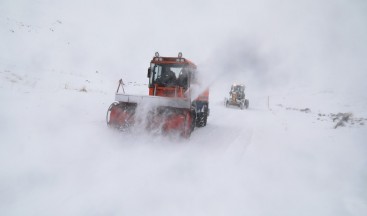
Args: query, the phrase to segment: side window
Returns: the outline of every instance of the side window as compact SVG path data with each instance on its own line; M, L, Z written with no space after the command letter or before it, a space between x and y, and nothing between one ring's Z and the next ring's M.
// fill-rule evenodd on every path
M189 71L190 77L190 81L193 83L197 83L197 76L196 78L198 71L196 69L190 68Z
M157 79L161 77L162 73L162 66L158 65L155 65L153 71L153 80L154 84L157 80Z
M189 80L190 78L190 72L188 68L186 67L182 67L178 68L180 70L178 77L178 84L179 86L184 88L187 89L190 82Z
M162 70L162 66L154 64L151 64L151 68L150 66L151 72L149 81L149 85L154 85L157 81L157 79L161 76Z

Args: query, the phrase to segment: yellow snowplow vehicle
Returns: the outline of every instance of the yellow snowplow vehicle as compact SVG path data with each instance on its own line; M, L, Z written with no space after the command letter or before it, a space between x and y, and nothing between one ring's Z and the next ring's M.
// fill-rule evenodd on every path
M248 109L249 105L249 100L245 98L245 85L241 84L233 84L229 93L230 97L231 98L225 98L225 105L226 107L233 106L237 106L241 108L239 109L244 109L244 108Z

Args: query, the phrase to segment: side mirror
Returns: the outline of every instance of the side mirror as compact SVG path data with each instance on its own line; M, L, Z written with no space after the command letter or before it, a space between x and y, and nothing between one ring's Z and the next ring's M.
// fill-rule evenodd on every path
M147 77L150 78L151 76L151 68L148 68L148 70Z

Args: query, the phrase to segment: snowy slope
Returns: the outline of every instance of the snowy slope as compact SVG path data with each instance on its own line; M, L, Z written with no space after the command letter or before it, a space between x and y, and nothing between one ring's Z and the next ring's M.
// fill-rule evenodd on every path
M0 215L321 215L367 215L367 158L367 97L360 80L365 77L363 59L366 45L360 25L349 26L356 42L361 42L358 48L343 34L339 35L341 56L333 56L334 50L329 53L324 40L315 40L316 36L327 36L333 32L340 33L333 25L323 33L320 26L312 28L302 9L307 8L329 25L329 18L341 8L347 16L339 20L344 26L358 18L352 5L339 5L332 7L335 11L319 11L319 3L300 2L300 6L287 2L291 6L272 5L274 10L291 13L299 23L292 23L285 14L269 25L261 25L263 17L255 13L266 11L271 2L263 1L259 3L230 1L223 5L218 1L212 4L205 4L207 11L184 5L195 17L183 24L201 33L184 36L185 30L174 30L179 40L186 39L190 42L180 43L162 34L150 25L144 26L149 30L142 30L128 22L135 18L138 24L151 23L148 12L131 3L121 2L108 5L97 1L92 5L76 2L73 8L71 2L64 3L40 1L31 5L20 0L2 2L0 21L2 44L0 56L0 199ZM155 136L144 131L135 131L130 134L108 130L105 121L106 110L113 101L118 79L123 78L126 84L125 91L132 94L147 94L146 69L154 52L162 48L161 54L174 55L179 51L197 63L210 88L210 114L206 128L196 128L189 140L172 137ZM250 109L226 108L223 103L231 83L238 81L247 83L246 93L250 101ZM280 36L291 34L283 41L277 37L261 38L265 30L259 26L269 27L269 34L277 27L285 31L289 25L293 28ZM251 17L258 25L246 23L255 33L249 36L236 20L246 20ZM222 41L227 36L224 31L241 33L241 43ZM335 128L340 119L335 119L338 113L353 113L345 125ZM299 44L297 37L311 30L303 39L310 41L308 45ZM231 13L247 6L248 13ZM202 24L216 22L205 31ZM157 10L164 2L159 1L158 6L146 3ZM255 41L261 45L248 45L249 41ZM278 53L277 47L284 47L284 52ZM279 54L274 58L268 58L273 52ZM352 70L343 73L348 64ZM218 49L217 44L230 44ZM278 14L274 12L267 15L271 18ZM177 6L164 8L173 11ZM84 10L78 10L76 6L84 6ZM221 8L224 16L217 16ZM223 29L216 33L218 25ZM319 57L324 57L325 61L318 61ZM94 11L102 13L95 17ZM119 29L110 36L114 28ZM326 0L321 6L328 5Z
M267 108L266 98L250 98L250 109L225 108L220 93L214 91L211 97L211 113L207 127L196 129L189 140L153 136L143 132L128 134L111 131L105 126L104 115L113 95L97 91L82 92L61 88L48 91L29 88L27 92L8 89L2 91L1 98L8 102L2 105L2 140L0 157L1 163L1 215L35 214L40 215L85 215L96 214L119 215L123 214L134 215L244 215L267 215L275 213L281 215L362 215L366 213L365 168L366 162L365 155L366 125L349 125L345 127L334 129L335 122L327 118L323 121L319 120L316 112L307 113L278 106ZM283 95L283 103L298 103Z

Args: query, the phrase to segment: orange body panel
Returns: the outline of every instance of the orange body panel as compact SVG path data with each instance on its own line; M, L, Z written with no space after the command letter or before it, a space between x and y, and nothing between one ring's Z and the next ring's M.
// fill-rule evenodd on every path
M196 68L196 65L194 63L189 60L185 58L168 57L154 57L151 62L151 63L158 64L178 64L176 63L188 64ZM177 59L181 59L184 61L177 61Z
M201 101L208 102L209 100L209 89L207 89L201 94L200 94L196 100Z
M173 97L181 97L181 98L185 97L184 92L185 92L184 88L178 86L174 87L163 87L156 85L153 87L149 88L149 95L152 96L156 96Z

